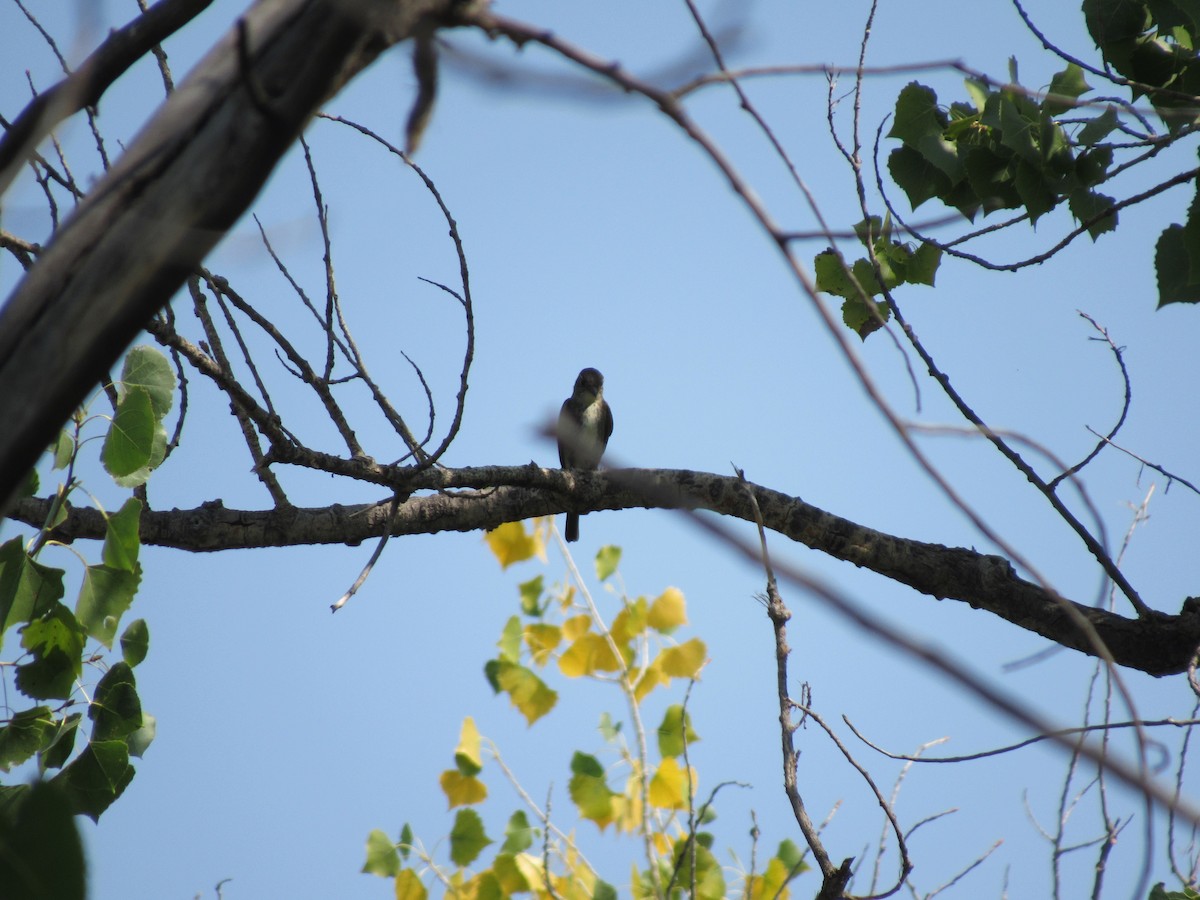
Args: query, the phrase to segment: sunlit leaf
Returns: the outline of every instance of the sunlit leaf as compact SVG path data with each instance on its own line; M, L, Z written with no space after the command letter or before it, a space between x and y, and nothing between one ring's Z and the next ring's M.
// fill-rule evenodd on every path
M397 873L394 887L396 900L427 900L428 893L416 872L411 869L403 869Z
M153 448L154 436L157 424L149 395L144 389L135 388L126 392L119 402L105 439L101 455L105 469L114 477L128 476L149 465Z
M593 675L598 672L616 672L622 670L622 662L613 652L612 642L602 635L589 632L576 639L563 653L559 658L558 663L561 673L571 678Z
M621 548L613 545L606 545L597 552L595 559L595 568L597 579L602 582L612 575L617 569L621 556Z
M451 769L443 771L439 779L439 783L448 801L449 808L471 805L479 803L486 799L488 792L485 784L472 775L466 775L459 771Z
M130 572L138 572L138 556L140 547L139 528L142 505L138 499L130 497L118 512L108 517L102 559L104 564L112 568Z
M468 716L464 718L460 734L459 743L455 750L455 763L458 771L466 776L475 776L482 770L482 760L480 750L480 735L472 717Z
M88 634L108 648L112 647L121 616L130 607L140 582L140 573L103 565L92 565L85 568L84 577L76 607L76 617Z
M533 661L537 666L544 666L554 649L558 646L562 639L562 630L559 626L537 623L526 626L524 630L524 640L531 653Z
M371 874L389 878L394 876L400 871L400 860L395 846L389 837L382 830L376 829L369 833L366 843L366 860L361 871L366 874Z
M661 667L664 674L670 677L689 678L696 678L707 659L707 651L705 643L698 638L693 638L678 646L665 649L660 655Z
M658 597L654 600L650 607L647 618L647 625L664 634L669 634L678 627L687 623L685 595L677 588L669 587Z
M82 654L86 639L85 633L71 612L63 604L55 603L48 613L28 624L22 633L21 646L32 653L33 661L16 667L16 687L25 695L35 699L65 699L70 696L82 671Z
M530 725L553 709L557 701L557 693L545 685L537 675L521 665L500 660L490 660L485 667L485 672L495 691L509 694L511 703L523 714Z
M580 636L588 632L591 626L591 619L586 615L579 615L566 620L562 625L562 629L564 638L570 641L576 640Z
M623 646L646 630L648 619L648 607L645 598L639 597L638 599L625 605L614 619L609 632L618 646Z
M664 757L678 757L684 752L685 746L701 740L692 727L690 716L681 704L674 704L668 707L658 728L658 744L660 755Z
M652 805L661 809L686 809L688 797L688 775L672 756L663 759L651 780L649 790L649 800ZM695 773L692 769L693 791L695 780Z
M158 349L147 345L140 345L131 349L126 356L118 389L122 397L135 388L143 390L151 402L153 414L160 421L172 409L176 380L169 361Z
M500 650L500 659L514 663L519 662L522 633L522 627L519 618L514 615L507 619L499 641L497 645Z
M527 849L532 845L535 838L540 834L540 830L530 825L527 817L524 811L518 810L509 819L505 829L505 840L500 852L507 854L517 854Z
M538 529L527 533L523 522L509 522L487 532L485 536L486 542L504 569L513 564L529 559L536 555L545 560L544 545Z

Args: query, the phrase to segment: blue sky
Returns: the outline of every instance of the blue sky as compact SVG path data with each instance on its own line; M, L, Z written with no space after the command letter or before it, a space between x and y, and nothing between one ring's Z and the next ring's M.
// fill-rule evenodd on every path
M870 402L811 305L708 159L642 99L561 87L582 76L541 50L454 32L446 40L463 51L559 80L552 89L495 87L449 64L419 158L459 223L472 271L478 344L463 429L446 465L557 463L553 447L539 435L584 365L602 369L616 422L609 457L625 465L732 471L884 532L952 545L992 548L916 467ZM367 831L410 823L429 845L451 827L436 776L449 765L463 715L473 714L536 798L552 786L564 816L571 752L600 752L599 714L623 712L616 695L584 687L579 704L529 729L481 675L523 579L566 575L559 556L501 572L477 533L396 539L361 592L334 618L327 608L355 579L371 548L310 548L201 555L149 550L134 614L150 622L151 653L137 673L145 707L158 717L158 734L128 791L87 835L93 899L209 896L225 877L224 897L389 897L388 884L359 873ZM1191 196L1180 188L1127 213L1116 237L1077 243L1051 262L1010 275L947 261L934 288L909 287L898 297L917 332L983 418L1076 462L1120 413L1121 383L1109 353L1077 311L1089 312L1125 350L1135 394L1121 442L1188 478L1196 444L1194 309L1154 310L1153 243L1164 224L1181 219ZM770 627L758 601L763 577L676 512L633 510L587 515L575 556L586 572L599 546L621 545L623 582L633 597L678 585L713 659L691 698L702 787L733 778L753 787L722 794L715 847L747 856L751 808L768 846L798 836L781 790ZM458 268L439 213L416 178L386 153L333 122L316 121L308 135L330 214L339 292L373 374L419 422L425 402L399 349L423 367L438 400L437 435L444 433L463 348L459 307L418 277L454 284ZM1031 819L1049 827L1065 763L1060 750L1038 747L969 765L917 767L907 778L897 811L908 825L953 806L957 811L913 836L917 884L930 891L1001 838L1005 844L958 888L958 896L1046 895L1047 849ZM947 735L950 754L981 750L1027 736L929 669L858 633L806 594L789 587L794 681L807 681L826 720L847 716L877 743L903 752ZM1093 665L1067 651L1013 673L1001 667L1044 648L1038 638L955 602L939 602L777 538L771 553L838 587L880 620L915 636L1056 721L1075 724ZM977 439L942 435L918 440L958 491L1069 598L1090 602L1102 586L1083 547L1021 476ZM1196 585L1197 498L1110 451L1090 465L1083 481L1114 543L1153 484L1150 520L1136 535L1124 567L1150 604L1173 613ZM1025 85L1043 87L1057 69L1006 2L884 5L876 17L868 62L884 65L956 58L1000 78L1015 55ZM683 4L504 2L497 7L644 74L694 53L698 41ZM152 504L183 509L217 497L233 508L268 505L222 400L196 378L184 445L150 484ZM852 178L827 134L822 75L749 82L751 96L786 144L827 220L843 229L859 219ZM856 62L866 5L751 4L729 59L736 65ZM873 800L820 732L800 733L802 790L815 818L841 803L825 837L834 857L868 855L883 827ZM813 214L730 93L710 88L691 107L780 220L799 231L815 228ZM321 244L302 156L289 154L253 208L276 248L312 293L321 293ZM388 54L326 107L399 143L414 87L406 49ZM265 310L294 321L298 307L246 217L208 262ZM55 62L14 4L0 5L0 111L11 118L27 96L24 69L43 88L57 78ZM899 415L931 425L961 425L931 379L921 379L919 412L901 351L882 334L855 349ZM136 5L31 3L76 61ZM100 119L115 153L162 98L154 70L143 62L103 100ZM871 136L902 86L916 76L947 101L963 98L960 76L945 69L871 80L863 106L864 134ZM220 0L167 46L178 79L229 26L244 4ZM1187 683L1124 673L1143 716L1189 715ZM1114 895L1126 894L1139 874L1142 808L1115 792L1131 824L1109 862ZM4 200L3 229L39 241L46 232L38 189L25 180ZM997 259L1019 259L1058 239L1070 226L1055 214L983 248ZM1042 1L1028 11L1068 51L1092 58L1079 11ZM296 475L293 501L302 506L379 499L370 489ZM622 885L631 853L584 822L578 838ZM73 120L61 132L78 177L97 167L85 127ZM364 407L358 434L377 459L398 457L397 442ZM305 395L280 387L309 438L332 447ZM485 819L495 834L518 801L496 777ZM879 784L890 787L898 766L856 745ZM1091 854L1078 854L1067 896L1082 896ZM1193 164L1184 147L1166 155L1166 176ZM0 285L6 296L20 271L4 257ZM1169 881L1159 833L1152 878ZM714 22L730 21L738 7L706 4ZM95 472L87 485L102 498L115 496Z

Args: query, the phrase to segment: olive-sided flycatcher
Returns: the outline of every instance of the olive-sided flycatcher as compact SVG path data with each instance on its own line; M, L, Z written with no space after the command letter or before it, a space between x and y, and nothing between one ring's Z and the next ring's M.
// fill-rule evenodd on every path
M572 396L563 403L558 421L557 438L561 468L593 470L597 468L613 429L613 417L609 406L603 398L603 375L595 368L584 368L576 379ZM572 542L579 540L579 514L567 513L565 532L565 541Z

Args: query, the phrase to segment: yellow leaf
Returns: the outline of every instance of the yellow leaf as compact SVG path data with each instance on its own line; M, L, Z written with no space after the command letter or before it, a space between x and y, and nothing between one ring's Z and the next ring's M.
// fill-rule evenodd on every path
M485 784L473 776L463 774L456 770L444 770L439 779L439 782L448 799L448 804L450 808L470 805L482 802L487 796L487 789Z
M645 598L638 598L634 603L626 605L614 619L610 631L614 639L619 645L623 645L644 631L647 623L647 610Z
M530 669L514 664L501 662L496 673L496 679L500 689L508 693L512 703L525 717L529 726L551 710L557 702L557 693L545 685Z
M397 875L395 881L395 894L396 900L427 900L427 891L414 871L410 869L403 869Z
M687 808L688 786L688 776L673 757L667 757L660 764L650 783L649 790L649 802L657 808L681 810ZM693 768L691 775L694 792L695 772Z
M535 857L528 853L523 852L515 856L515 866L528 885L528 889L538 893L545 892L544 871L541 858Z
M480 736L472 717L468 716L464 720L460 735L460 741L455 750L455 763L459 772L465 776L475 776L482 768L482 762L480 750Z
M588 615L580 615L566 620L563 624L562 628L565 638L572 641L589 631L591 626L591 621Z
M562 638L562 629L558 626L538 623L527 625L524 630L524 639L531 652L534 663L539 666L544 666L553 650L558 646Z
M690 678L696 678L707 659L707 652L705 643L698 638L693 638L683 644L666 649L661 653L656 661L660 661L662 672L669 677Z
M686 610L686 605L683 593L675 587L669 587L658 597L654 601L650 608L647 618L648 625L661 633L668 634L678 627L687 623Z
M495 874L505 896L517 893L527 892L531 890L531 884L525 877L521 870L518 857L505 853L497 853L493 863L492 870Z
M587 633L580 636L559 658L559 667L562 673L568 677L580 677L586 675L592 675L598 671L607 672L619 671L622 667L621 661L614 655L610 643L603 635Z
M670 679L663 674L661 664L661 656L655 659L646 669L639 672L635 670L630 673L631 681L634 686L634 696L639 703L655 688L659 686L669 684Z
M745 895L753 900L767 900L767 898L777 898L784 900L789 896L789 891L784 887L789 873L787 868L778 857L772 857L762 875L756 875L749 879Z
M543 530L539 522L531 533L526 533L523 522L509 522L487 532L485 538L488 545L504 569L514 563L526 560L536 555L541 561L546 561Z

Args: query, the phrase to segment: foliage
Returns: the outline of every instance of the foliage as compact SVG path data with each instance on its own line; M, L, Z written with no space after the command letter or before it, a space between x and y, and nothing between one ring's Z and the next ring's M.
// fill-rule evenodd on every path
M39 563L41 551L55 544L54 527L66 513L69 498L82 488L75 471L94 424L107 422L100 456L107 473L122 487L140 486L165 456L166 440L163 418L171 410L175 379L165 358L153 348L139 347L127 354L121 380L114 386L115 412L111 417L91 416L81 409L51 449L53 469L65 471L43 530L28 543L17 536L0 545L0 646L10 630L20 640L7 642L13 653L13 689L33 703L16 711L9 704L0 731L0 770L7 772L32 764L38 783L0 785L0 849L0 867L19 857L30 864L0 872L0 883L23 886L31 896L83 897L83 861L71 816L78 813L96 820L119 797L135 775L129 758L141 757L155 736L155 719L142 710L133 669L146 657L150 637L144 620L133 621L117 637L121 619L130 607L141 580L139 521L143 503L130 496L116 513L105 513L106 531L100 562L84 565L74 608L64 605L66 570ZM84 683L85 666L104 671L88 695ZM87 722L78 710L77 693L85 697ZM52 854L54 866L36 864L38 856ZM105 649L89 651L89 639ZM38 852L28 849L35 834ZM36 474L27 483L36 491ZM105 651L117 656L107 661Z
M688 747L701 739L683 702L668 705L653 732L646 727L647 698L681 680L694 685L708 662L706 645L698 636L679 641L672 636L687 624L686 600L678 588L668 588L656 597L630 599L618 587L619 547L601 548L595 560L596 578L620 604L614 615L606 618L584 583L546 586L542 574L518 585L518 612L502 628L496 657L486 662L483 673L497 695L503 693L531 727L558 707L563 696L542 679L555 668L567 680L589 679L609 686L621 695L629 711L629 739L624 723L604 712L599 729L605 745L599 755L578 749L561 762L569 773L568 793L578 819L640 841L645 858L630 875L633 897L692 896L714 900L735 893L750 897L789 897L788 882L808 868L798 847L785 839L762 871L738 872L736 891L713 852L713 834L701 828L716 819L714 788L705 802L698 801L699 776L688 760ZM364 872L394 879L396 897L426 898L425 878L439 881L448 896L505 897L518 893L567 898L616 898L617 890L593 869L577 843L576 828L566 829L540 808L501 760L499 749L481 736L472 717L464 719L451 767L438 780L454 816L446 843L450 864L436 858L405 824L396 842L379 829L368 835ZM485 803L490 793L482 776L491 757L527 803L508 814L502 839L489 836L482 816L471 807ZM528 533L520 523L511 523L488 534L488 545L503 567L535 557L545 560L543 525L536 522ZM582 700L563 700L579 719ZM649 752L651 736L658 755Z
M897 97L889 137L901 143L888 154L887 169L915 210L934 198L970 219L1002 210L1018 210L1034 227L1041 217L1064 204L1075 221L1094 241L1116 229L1121 205L1150 197L1157 189L1122 202L1097 189L1122 171L1148 159L1196 127L1197 96L1200 92L1200 62L1195 54L1197 20L1193 11L1181 4L1128 2L1124 0L1088 0L1083 4L1088 27L1105 59L1123 79L1096 71L1130 92L1133 102L1147 96L1170 133L1164 137L1155 134L1147 119L1132 105L1108 97L1093 101L1086 97L1093 89L1080 65L1071 60L1042 93L1020 85L1015 59L1010 62L1009 82L999 85L983 75L965 79L966 100L942 105L932 87L913 81ZM1155 262L1160 304L1200 301L1200 195L1190 206L1185 224L1170 224L1159 237ZM850 268L867 296L881 292L871 266ZM863 335L863 323L881 322L856 298L857 308L847 319L847 325ZM887 273L888 253L878 253L885 291L904 281ZM821 288L845 297L836 278ZM1014 224L1008 221L968 236L973 237ZM1195 173L1182 173L1179 183L1195 181ZM946 246L928 239L922 248Z

